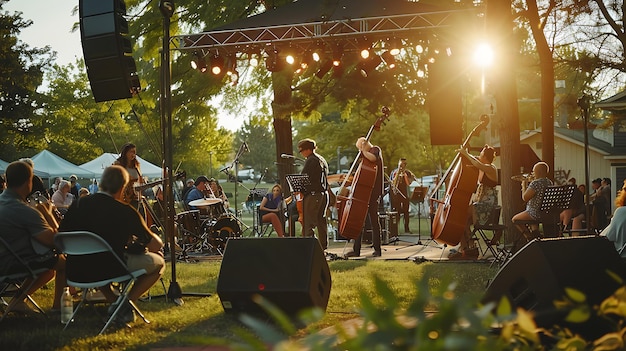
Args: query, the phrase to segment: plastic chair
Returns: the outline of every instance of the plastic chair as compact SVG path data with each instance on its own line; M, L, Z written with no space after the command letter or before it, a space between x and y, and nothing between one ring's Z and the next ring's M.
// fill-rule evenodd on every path
M6 306L5 310L0 319L2 321L18 301L15 297L20 288L27 279L31 279L31 285L23 287L25 291L29 290L37 276L50 270L46 268L33 269L28 265L27 260L19 256L4 239L0 237L0 254L4 256L9 255L14 259L12 263L1 267L0 274L0 298ZM41 313L45 315L45 313L29 294L24 297ZM7 304L3 297L12 297L11 301Z
M256 216L256 229L255 227L256 236L261 237L266 236L270 236L273 230L273 228L272 224L268 222L264 223L262 219L262 215L260 209L260 205L255 206L255 213L252 215Z
M55 235L54 240L55 244L59 250L69 256L82 256L100 253L108 253L113 256L121 269L126 271L126 274L111 278L86 282L79 282L71 280L68 275L67 282L68 286L72 286L87 290L102 287L114 283L120 283L121 288L119 297L115 303L117 306L98 335L103 333L114 320L123 306L128 302L136 313L143 319L145 323L150 323L140 311L134 303L128 299L128 292L138 277L146 273L145 269L130 271L123 260L121 259L104 239L98 235L87 231L73 231L71 232L60 232ZM64 327L64 331L74 318L78 311L86 302L87 294L83 294L82 299L76 307L70 319Z

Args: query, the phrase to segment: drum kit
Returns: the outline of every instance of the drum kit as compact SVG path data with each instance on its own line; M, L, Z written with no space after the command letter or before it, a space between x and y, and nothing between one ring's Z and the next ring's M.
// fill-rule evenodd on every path
M176 215L175 222L178 229L178 244L183 250L183 257L186 257L187 253L191 252L203 254L223 254L226 244L229 238L240 237L242 233L240 224L246 226L243 222L226 210L221 199L217 198L205 198L191 201L190 200L189 205L199 209L181 212Z

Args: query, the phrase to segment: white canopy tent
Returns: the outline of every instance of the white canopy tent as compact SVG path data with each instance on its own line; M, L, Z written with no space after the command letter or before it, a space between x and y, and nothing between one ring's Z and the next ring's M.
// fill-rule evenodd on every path
M119 156L119 154L111 153L104 153L95 159L80 165L81 168L88 170L93 173L95 178L100 178L105 168L113 164L113 163ZM162 168L155 165L145 160L138 156L136 156L138 161L139 161L142 175L152 178L162 177Z
M44 150L30 158L34 161L35 174L42 174L40 172L46 173L47 176L39 176L43 178L60 177L67 178L71 175L75 175L79 178L93 178L94 174L90 171L73 164L57 155L47 150Z

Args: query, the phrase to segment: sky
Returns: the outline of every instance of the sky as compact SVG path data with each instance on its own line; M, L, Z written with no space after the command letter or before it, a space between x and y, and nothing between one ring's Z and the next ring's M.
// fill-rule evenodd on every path
M2 9L10 13L17 12L22 12L22 18L32 20L33 24L20 33L19 38L32 47L42 47L49 45L57 54L56 64L65 65L83 57L80 35L80 31L71 32L72 26L79 21L78 13L72 16L72 9L78 5L78 0L9 0ZM230 116L219 116L218 125L235 132L243 124L243 118ZM221 101L219 98L214 101Z

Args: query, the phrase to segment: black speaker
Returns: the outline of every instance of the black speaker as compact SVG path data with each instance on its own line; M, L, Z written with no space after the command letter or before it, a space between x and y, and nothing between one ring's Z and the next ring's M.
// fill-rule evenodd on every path
M132 56L132 45L128 36L128 23L123 17L126 13L126 6L123 0L79 0L79 8L80 28L84 59L93 95L96 102L130 98L141 89L135 62Z
M574 288L584 293L589 304L595 307L616 291L620 284L610 277L607 271L611 271L626 280L626 267L612 243L604 237L592 236L545 239L536 239L530 242L514 255L500 270L487 289L483 302L498 302L502 296L506 296L514 308L519 307L534 312L536 324L540 327L548 328L556 324L567 327L588 338L595 338L611 330L606 319L594 318L584 323L568 323L563 320L567 312L555 310L554 300L563 300L565 288Z
M431 145L459 145L463 143L463 126L461 86L459 76L461 70L453 59L444 54L440 54L433 63L429 63L428 68L428 100L430 120L430 131Z
M297 316L298 312L307 308L318 307L326 310L330 294L331 284L330 271L323 250L316 238L292 238L242 238L229 240L224 253L217 284L217 292L226 313L266 316L264 310L253 300L256 295L260 295L271 302L292 318Z

